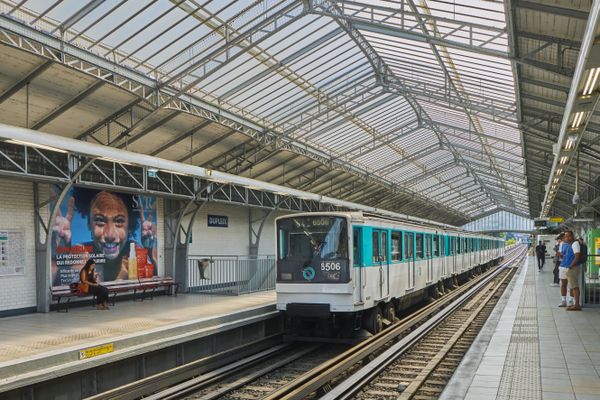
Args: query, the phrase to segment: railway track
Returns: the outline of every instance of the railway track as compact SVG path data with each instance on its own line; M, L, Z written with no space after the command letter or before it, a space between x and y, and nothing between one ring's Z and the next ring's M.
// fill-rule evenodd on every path
M490 281L472 298L431 329L415 343L398 344L380 355L377 359L366 365L365 369L376 367L367 373L363 372L356 374L322 398L324 400L353 398L362 400L383 399L414 400L434 399L440 396L455 370L494 308L496 301L514 274L515 269L505 269Z
M495 305L488 301L498 296L510 280L516 269L506 267L517 266L523 259L526 249L518 248L506 256L508 260L500 267L479 276L378 335L365 341L303 375L294 381L265 396L264 400L319 398L324 400L353 398L376 399L399 398L436 398L444 387L481 327L487 318L480 310L480 306L490 312ZM405 370L394 374L393 363L405 354ZM443 335L442 340L437 340L435 335ZM401 361L397 365L403 365Z
M486 271L393 325L384 331L350 348L338 346L302 343L280 344L208 372L197 373L184 381L176 381L169 370L157 378L152 376L129 387L118 388L109 393L95 396L94 400L111 398L130 399L142 397L147 400L188 399L262 400L319 398L330 399L358 398L362 399L413 398L437 398L495 305L492 300L497 298L512 276L514 269L505 267L516 265L523 259L526 250L517 248L507 253L505 262L498 268ZM251 350L245 349L247 355Z

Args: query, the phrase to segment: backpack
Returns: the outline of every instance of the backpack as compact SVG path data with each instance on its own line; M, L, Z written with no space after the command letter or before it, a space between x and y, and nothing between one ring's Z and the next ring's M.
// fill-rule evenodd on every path
M588 253L588 249L586 244L580 244L580 254L581 252L579 264L584 266L584 268L587 264Z

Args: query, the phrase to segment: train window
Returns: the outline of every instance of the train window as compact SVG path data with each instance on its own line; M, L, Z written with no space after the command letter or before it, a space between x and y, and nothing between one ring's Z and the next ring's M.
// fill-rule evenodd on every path
M379 231L374 231L372 234L372 259L373 263L378 263L380 260L380 256L379 235Z
M413 259L413 237L414 237L412 233L405 233L404 236L404 250L405 260L408 260Z
M354 266L358 266L362 265L360 248L361 250L360 241L360 229L354 227L353 232L353 264Z
M435 257L439 257L440 255L440 236L438 235L433 235L433 252Z
M423 234L417 232L416 237L416 258L419 259L423 259L424 257L424 245Z
M432 254L432 236L430 235L426 235L425 240L425 248L426 256L427 258L431 258Z
M399 261L401 260L402 238L402 233L400 232L395 232L395 231L391 233L391 260L394 261Z
M462 250L461 245L462 240L461 238L457 238L456 245L456 254L461 254Z

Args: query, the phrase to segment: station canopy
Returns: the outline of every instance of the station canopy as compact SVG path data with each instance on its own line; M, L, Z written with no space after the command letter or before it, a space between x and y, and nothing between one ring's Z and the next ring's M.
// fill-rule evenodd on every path
M11 124L237 174L363 204L458 225L498 210L511 210L524 215L539 211L529 204L532 196L527 187L519 86L542 84L540 61L522 62L514 55L522 33L517 24L526 25L525 13L548 13L526 1L448 0L343 1L327 0L202 1L188 0L87 0L0 0L0 122ZM545 119L547 101L532 98L546 96L542 89L526 99L537 104L536 118ZM552 48L539 35L537 45L545 47L530 56L539 58ZM526 65L527 83L517 83L520 65ZM527 125L533 130L544 129L533 121ZM551 153L551 142L540 146Z

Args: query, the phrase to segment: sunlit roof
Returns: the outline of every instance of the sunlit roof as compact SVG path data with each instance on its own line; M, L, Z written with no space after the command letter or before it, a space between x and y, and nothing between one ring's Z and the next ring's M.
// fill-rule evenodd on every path
M349 164L359 173L441 205L468 219L495 208L505 208L530 213L522 139L517 116L517 97L504 1L476 0L337 1L331 0L196 1L190 0L91 1L1 0L2 13L149 78L168 95L159 106L167 109L173 98L196 99L239 116L276 135L311 151L316 148L330 159Z

